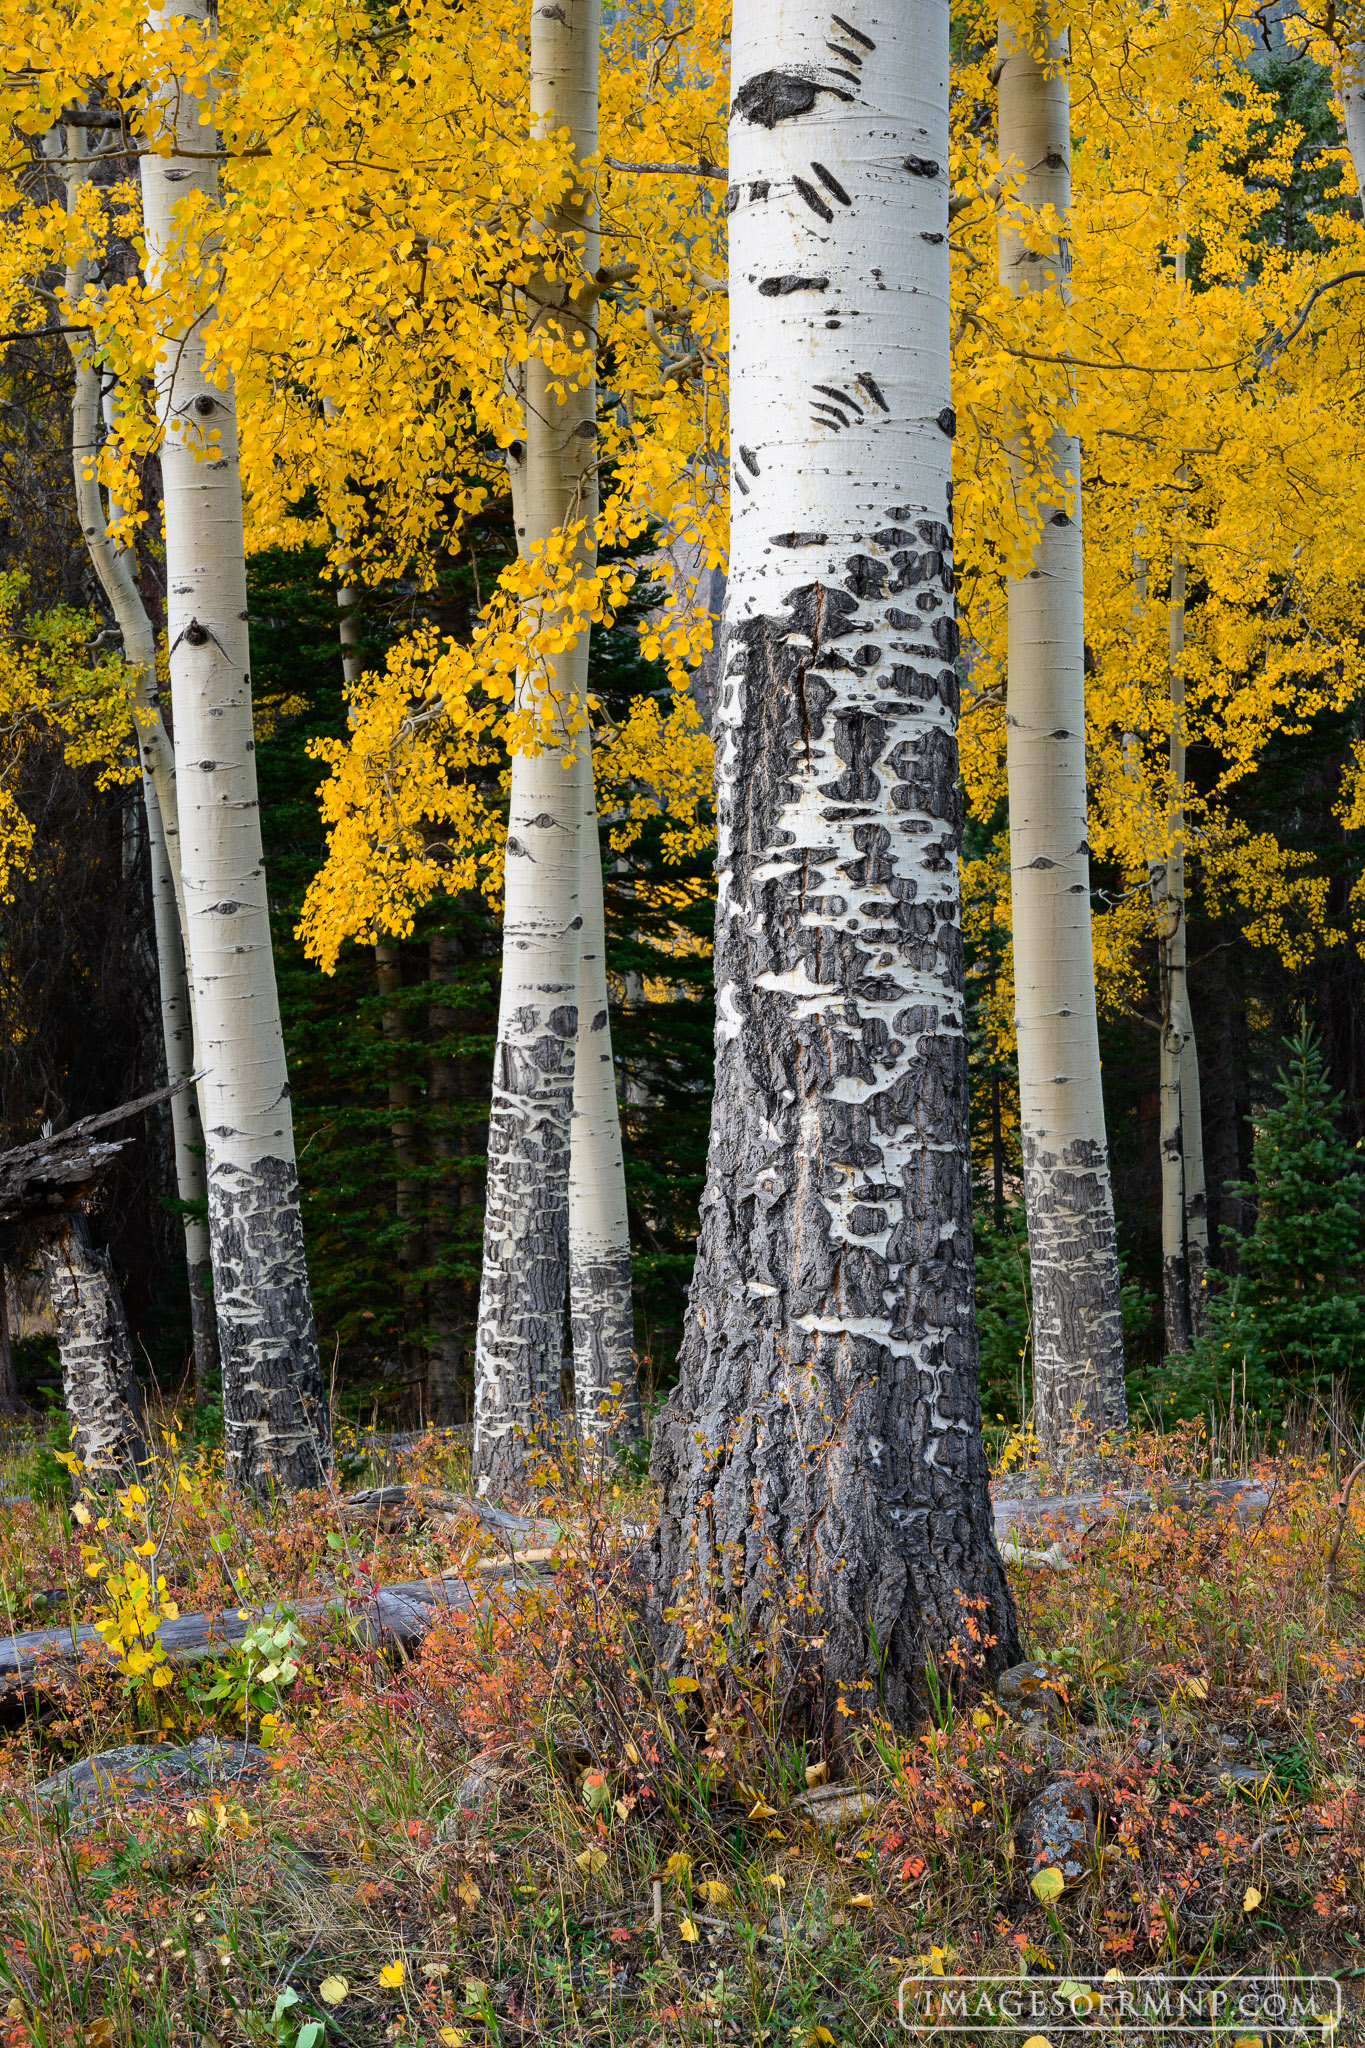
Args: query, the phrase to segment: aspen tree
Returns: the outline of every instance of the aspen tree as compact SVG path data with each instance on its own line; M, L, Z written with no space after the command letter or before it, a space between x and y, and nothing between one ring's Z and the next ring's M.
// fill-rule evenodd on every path
M576 1419L581 1448L592 1459L610 1435L631 1442L642 1435L642 1422L635 1365L631 1254L620 1118L608 1004L602 872L592 757L585 733L578 763L581 812L581 866L578 1031L575 1058L568 1201L569 1265Z
M158 703L155 634L140 590L132 549L110 536L120 513L116 503L106 510L97 471L100 425L112 426L112 390L102 390L103 376L86 336L67 336L75 370L72 406L72 456L77 513L88 554L117 626L133 680L132 698L147 827L160 1006L167 1083L188 1082L194 1071L194 1035L184 947L183 900L179 874L178 815L174 752ZM187 1085L170 1100L175 1173L186 1252L197 1402L209 1397L218 1379L218 1351L206 1210L205 1150L197 1094ZM74 214L93 165L84 126L72 121L65 126L67 211ZM67 265L65 303L74 320L84 310L94 265L83 253Z
M569 1173L579 1009L587 718L587 632L582 629L519 677L518 708L531 725L534 751L524 743L513 748L505 879L503 970L489 1131L484 1246L476 1354L474 1469L481 1490L517 1484L528 1438L543 1434L558 1407L569 1255ZM571 133L574 174L569 188L547 213L545 266L530 288L529 354L524 366L524 441L509 452L517 542L523 554L557 548L573 554L573 566L590 569L596 496L596 393L585 346L594 311L583 285L596 267L595 209L581 164L597 147L598 0L533 1L530 28L530 115L534 134Z
M169 642L179 804L181 872L205 1117L210 1240L218 1321L229 1477L244 1487L293 1489L320 1482L328 1465L327 1422L305 1259L288 1082L273 965L255 769L242 517L233 393L227 373L209 368L205 330L213 311L219 262L209 223L218 203L212 110L180 79L150 113L151 147L140 159L149 292L158 304L157 397L165 428L162 446ZM197 25L209 47L214 35L206 0L171 0L153 27Z
M1163 1313L1167 1353L1179 1355L1205 1326L1208 1246L1198 1054L1188 983L1187 904L1185 863L1186 699L1184 666L1187 566L1181 545L1184 506L1177 509L1170 586L1168 675L1170 724L1168 813L1165 858L1151 865L1150 882L1158 926L1160 997L1160 1132L1162 1195ZM1189 482L1186 464L1177 471L1177 487L1183 494ZM1177 253L1177 280L1183 285L1184 246Z
M734 16L730 140L731 558L714 721L718 829L716 1088L700 1239L677 1388L654 1433L653 1469L662 1500L655 1575L672 1659L687 1657L687 1619L740 1605L751 1623L777 1626L798 1583L819 1613L793 1626L819 1632L830 1683L875 1682L881 1709L902 1725L916 1712L925 1666L971 1625L989 1667L1011 1658L1018 1638L993 1531L981 1437L973 1302L956 743L958 638L952 589L948 277L948 5L851 0L836 14L813 0L739 0Z
M1007 766L1010 818L1011 883L1021 1137L1033 1290L1035 1423L1049 1457L1060 1456L1076 1421L1107 1432L1126 1423L1118 1261L1101 1083L1091 930L1086 804L1084 641L1079 444L1057 427L1036 454L1045 469L1041 525L1026 575L1010 581L1008 596ZM1046 0L1026 26L1001 16L999 35L999 148L1002 165L1021 179L1015 208L1002 214L999 238L1000 281L1013 293L1066 293L1070 251L1065 237L1024 227L1029 215L1049 207L1065 223L1071 202L1067 34L1048 18L1056 0Z

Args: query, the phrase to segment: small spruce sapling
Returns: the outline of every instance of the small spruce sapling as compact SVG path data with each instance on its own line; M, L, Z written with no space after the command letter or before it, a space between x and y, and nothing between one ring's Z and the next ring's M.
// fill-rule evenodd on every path
M1253 1144L1253 1181L1229 1184L1231 1192L1255 1202L1256 1220L1250 1234L1230 1233L1237 1255L1237 1276L1210 1303L1210 1328L1179 1375L1176 1405L1187 1407L1244 1382L1248 1399L1273 1416L1292 1385L1359 1375L1362 1350L1359 1334L1365 1311L1365 1190L1357 1150L1338 1134L1341 1098L1330 1093L1323 1052L1305 1022L1285 1044L1286 1063L1277 1076L1278 1102L1259 1119Z

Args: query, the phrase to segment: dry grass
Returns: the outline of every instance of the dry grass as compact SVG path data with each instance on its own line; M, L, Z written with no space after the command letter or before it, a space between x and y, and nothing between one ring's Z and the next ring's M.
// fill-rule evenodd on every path
M169 1589L183 1609L240 1598L293 1600L340 1587L338 1617L309 1642L300 1679L278 1699L272 1774L214 1801L110 1805L95 1824L69 1829L30 1798L34 1782L66 1761L122 1741L244 1730L231 1702L207 1703L205 1674L179 1668L161 1689L93 1673L10 1706L0 1749L0 2042L302 2044L741 2041L811 2044L889 2040L903 1970L936 1948L949 1971L1142 1971L1168 1962L1242 1971L1271 1961L1346 1976L1350 2003L1365 1975L1365 1503L1354 1498L1331 1584L1325 1574L1340 1474L1327 1445L1301 1442L1256 1460L1271 1505L1247 1523L1178 1500L1092 1528L1065 1572L1011 1569L1026 1643L1067 1671L1067 1707L1052 1735L1013 1724L989 1698L941 1691L938 1725L897 1738L866 1700L820 1725L778 1662L731 1625L700 1646L695 1691L660 1686L623 1589L623 1523L643 1514L638 1494L560 1495L548 1503L574 1559L541 1585L495 1588L487 1607L442 1623L411 1661L378 1655L347 1636L345 1589L458 1568L478 1546L471 1523L345 1535L327 1496L256 1510L227 1499L211 1460L162 1485L149 1507ZM1090 1873L1051 1908L1032 1896L1014 1835L1024 1806L1060 1768L1090 1784L1103 1819ZM0 1594L12 1628L42 1619L39 1592L91 1588L65 1505L0 1502ZM1157 1482L1208 1467L1209 1444L1189 1438L1136 1441L1127 1464ZM799 1804L810 1773L861 1789L866 1811L825 1827ZM424 1478L458 1483L457 1454L433 1445L414 1455ZM98 1538L106 1555L136 1548L135 1516L114 1517ZM31 1460L20 1446L0 1490L19 1491Z

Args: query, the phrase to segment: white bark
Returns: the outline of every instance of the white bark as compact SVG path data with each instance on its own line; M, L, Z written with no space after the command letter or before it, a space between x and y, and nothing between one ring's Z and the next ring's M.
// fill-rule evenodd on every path
M1356 178L1358 192L1365 200L1365 40L1348 34L1342 45L1340 75L1346 142Z
M602 1388L632 1377L629 1334L622 1359L621 1279L615 1208L597 1192L603 1175L621 1174L619 1125L612 1155L608 1119L597 1088L576 1102L575 1067L580 1035L580 938L583 928L583 824L592 765L587 733L570 729L585 719L589 644L586 631L539 674L522 677L518 702L529 708L549 693L561 708L562 737L538 755L514 754L506 867L503 975L489 1132L485 1235L476 1358L474 1468L481 1490L518 1483L527 1444L545 1435L558 1407L570 1230L583 1227L574 1251L575 1370L585 1389L577 1405L596 1430ZM519 546L531 552L570 520L591 519L596 509L596 388L591 378L577 391L563 391L534 353L525 368L525 455L513 461L513 498ZM531 13L531 118L537 132L567 127L580 159L597 149L598 0L536 0ZM531 324L591 335L595 323L592 291L545 278ZM589 277L596 268L598 231L587 189L568 194L546 225L554 234L582 237L582 267ZM592 1061L609 1050L609 1025L584 1026ZM570 1164L575 1119L590 1152L579 1147L571 1225ZM583 570L595 560L590 530L576 557Z
M142 1400L126 1320L107 1252L92 1248L84 1217L79 1210L67 1214L58 1229L45 1237L42 1247L43 1270L56 1320L66 1412L74 1433L72 1448L92 1480L129 1476L146 1455Z
M1014 1652L1014 1616L995 1546L980 1437L974 1320L958 842L956 621L952 592L948 276L948 4L849 0L834 17L818 0L738 0L734 16L730 158L731 562L713 732L717 753L716 1081L707 1182L678 1386L653 1435L662 1517L653 1579L661 1601L736 1606L765 1627L782 1595L804 1583L831 1686L873 1680L881 1712L905 1722L921 1697L925 1666L962 1628L962 1600L979 1600L990 1664ZM660 1617L670 1660L689 1655L677 1626Z
M1086 802L1082 551L1079 444L1058 431L1046 450L1045 518L1027 575L1009 584L1007 754L1021 1135L1035 1315L1035 1423L1048 1455L1059 1457L1077 1421L1106 1432L1126 1424L1119 1276L1101 1080L1091 934ZM1019 201L1031 209L1051 204L1064 219L1070 207L1070 142L1066 36L1038 24L1048 61L1002 16L999 43L999 145L1002 162L1025 174ZM1066 242L1040 256L1002 219L999 246L1000 278L1014 294L1065 289L1071 255Z
M178 868L178 813L174 753L157 701L155 633L143 601L132 551L111 537L119 507L106 509L95 469L99 448L98 423L111 424L110 393L101 394L102 375L83 336L68 339L75 367L72 422L72 456L77 512L87 550L121 636L124 658L133 674L133 697L151 861L151 885L167 1083L186 1082L193 1073L194 1036L184 956L183 907ZM170 1098L174 1161L186 1253L195 1367L196 1398L203 1399L217 1383L218 1354L207 1227L205 1153L197 1095L188 1086ZM66 177L69 212L91 168L85 130L73 125L66 130ZM67 269L66 293L73 312L88 290L90 265L83 261Z
M217 203L217 166L204 152L214 132L193 96L177 87L148 119L172 144L170 156L142 155L141 172L149 289L169 293L163 301L156 397L167 428L162 450L172 702L178 775L181 873L205 1115L211 1253L218 1320L229 1476L259 1491L319 1483L329 1463L328 1428L305 1260L287 1076L272 956L254 757L244 555L234 396L230 385L207 375L205 329L211 316L213 251L199 280L210 309L189 311L168 289L178 248L177 203L195 193ZM205 0L173 0L154 22L182 19L212 25Z

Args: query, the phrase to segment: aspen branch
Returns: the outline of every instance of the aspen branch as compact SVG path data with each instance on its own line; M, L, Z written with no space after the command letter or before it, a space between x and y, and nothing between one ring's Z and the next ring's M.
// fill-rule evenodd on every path
M634 162L608 157L601 159L605 167L626 173L687 175L726 181L728 174L726 170L704 160L695 164L656 161L646 162Z
M1288 333L1281 335L1277 329L1272 330L1257 357L1257 367L1265 370L1294 341L1302 330L1313 306L1319 297L1348 282L1365 278L1365 269L1354 269L1318 284L1308 296Z
M22 340L45 338L57 338L74 334L92 333L96 330L87 324L81 323L47 328L39 330L21 330L0 334L0 343Z

